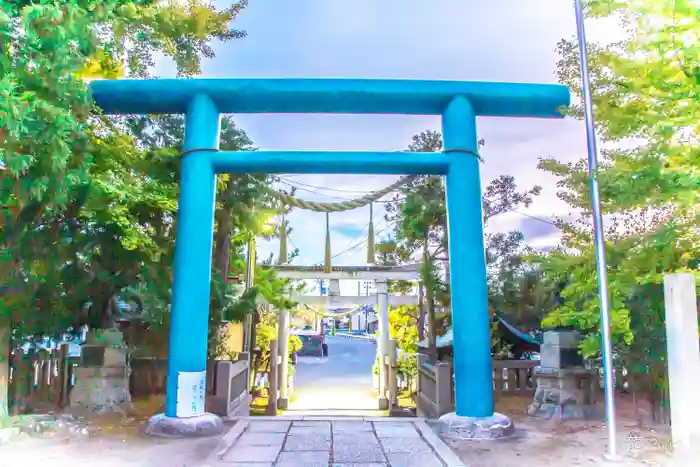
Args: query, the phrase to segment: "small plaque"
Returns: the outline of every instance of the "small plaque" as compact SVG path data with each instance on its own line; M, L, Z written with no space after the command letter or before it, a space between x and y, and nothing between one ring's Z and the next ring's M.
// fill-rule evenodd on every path
M206 371L199 372L178 372L177 402L176 407L176 416L182 418L196 417L204 414L205 407L206 379Z

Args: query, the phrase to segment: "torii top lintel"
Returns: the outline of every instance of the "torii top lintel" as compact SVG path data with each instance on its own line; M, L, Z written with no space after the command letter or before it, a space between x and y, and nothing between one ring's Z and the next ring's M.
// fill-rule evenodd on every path
M204 94L210 97L220 113L316 113L440 115L453 98L463 96L468 98L476 116L552 118L561 118L560 108L570 104L570 90L564 85L496 82L405 80L387 79L227 79L148 79L96 80L89 85L97 105L110 114L180 114L186 112L189 104L196 95Z

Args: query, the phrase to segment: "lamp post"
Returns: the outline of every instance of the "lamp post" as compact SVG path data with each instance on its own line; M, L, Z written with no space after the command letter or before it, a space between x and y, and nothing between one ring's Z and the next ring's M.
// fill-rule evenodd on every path
M617 449L616 417L615 413L612 350L610 325L609 302L603 221L601 209L599 186L596 176L597 164L597 145L590 83L587 46L585 37L584 16L581 0L574 0L574 5L576 18L582 88L582 92L584 100L588 155L588 171L590 182L591 198L594 228L598 281L602 338L602 350L604 377L605 405L608 434L608 450L605 457L611 460L618 460Z

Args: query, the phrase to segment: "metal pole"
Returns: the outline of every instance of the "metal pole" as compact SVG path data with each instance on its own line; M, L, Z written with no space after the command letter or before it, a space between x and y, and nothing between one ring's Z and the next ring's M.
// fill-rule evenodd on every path
M576 17L582 87L585 107L585 119L587 135L588 161L596 253L602 336L602 350L604 377L605 403L607 425L608 429L608 451L605 457L611 460L618 459L617 449L616 416L615 412L612 349L610 326L609 301L603 220L601 210L599 186L595 173L597 169L597 147L589 72L587 46L585 36L584 17L581 0L574 0L574 4Z

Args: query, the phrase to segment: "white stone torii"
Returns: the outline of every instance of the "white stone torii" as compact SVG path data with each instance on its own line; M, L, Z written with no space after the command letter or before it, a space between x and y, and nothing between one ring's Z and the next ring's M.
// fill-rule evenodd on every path
M292 297L297 303L313 306L325 306L328 308L350 308L362 305L368 305L379 306L379 293L366 296L316 296L293 294ZM418 297L414 295L388 295L387 297L389 306L395 307L403 305L418 305Z
M348 266L334 267L331 272L324 272L322 267L281 265L273 266L277 272L277 277L295 280L330 280L332 285L329 290L329 296L293 295L293 299L299 303L310 305L324 305L328 308L340 308L356 305L373 304L378 315L379 337L377 344L377 350L381 362L385 362L390 350L389 325L388 313L389 305L396 306L410 304L419 304L417 296L397 296L388 294L388 280L405 280L420 281L420 265L416 263L403 266ZM368 296L340 296L338 284L339 280L373 280L375 284L376 294ZM385 365L380 364L378 405L381 410L389 408L388 391L388 378ZM280 342L288 340L289 326L289 310L283 310L280 319L281 324L280 328L285 334L280 336ZM280 396L280 404L284 407L287 402L286 390ZM283 366L287 366L286 359L283 359ZM288 373L283 369L282 374Z
M324 272L323 267L317 266L304 266L278 265L274 266L278 277L299 280L315 280L320 279L329 280L333 279L342 280L420 280L420 263L414 263L409 265L397 266L347 266L333 267L330 273Z

